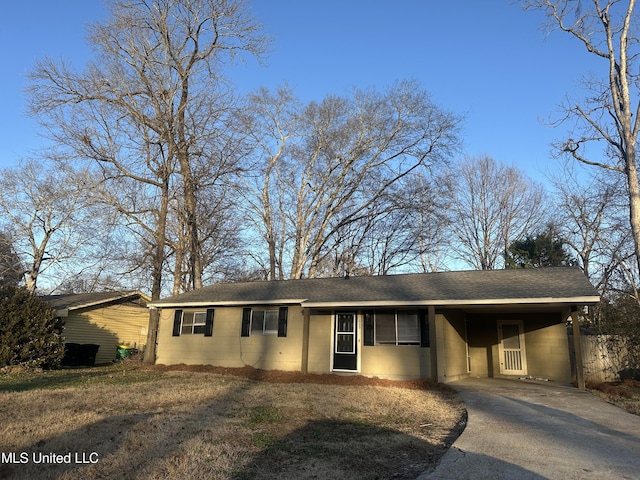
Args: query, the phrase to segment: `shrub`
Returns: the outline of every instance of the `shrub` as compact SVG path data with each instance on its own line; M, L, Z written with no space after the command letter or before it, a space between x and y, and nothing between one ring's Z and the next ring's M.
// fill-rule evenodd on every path
M42 368L49 369L58 367L64 354L64 341L62 335L63 325L62 320L55 316L55 311L47 304L21 287L16 287L8 285L0 285L0 367L11 365L20 365L30 368Z

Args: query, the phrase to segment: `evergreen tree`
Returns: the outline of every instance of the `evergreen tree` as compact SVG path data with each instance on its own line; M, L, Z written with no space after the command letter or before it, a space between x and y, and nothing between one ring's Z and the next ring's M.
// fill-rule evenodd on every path
M547 232L538 235L534 237L528 236L522 240L517 240L511 243L505 256L505 268L533 268L555 266L570 266L576 263L567 253L564 248L564 242L560 239L554 238L552 234Z
M0 367L11 365L23 365L30 368L37 367L50 369L58 367L64 354L64 341L62 336L63 324L61 319L55 316L55 312L49 305L30 293L23 287L17 287L9 285L0 285Z

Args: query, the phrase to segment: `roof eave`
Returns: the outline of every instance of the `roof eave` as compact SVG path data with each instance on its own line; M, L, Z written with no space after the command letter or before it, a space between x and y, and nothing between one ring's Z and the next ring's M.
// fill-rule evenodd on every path
M309 301L305 299L280 299L258 300L220 301L170 302L152 302L147 305L151 308L186 308L211 307L230 307L260 305L298 305L308 308L342 308L367 307L424 306L453 306L498 305L539 305L544 304L573 305L594 305L600 301L600 296L579 296L577 297L544 297L522 298L488 299L442 300L398 301L383 300L379 301L353 301L349 302L319 301Z
M561 298L553 297L548 297L491 299L466 299L462 300L440 299L413 301L370 301L348 302L306 302L301 306L310 308L347 307L379 307L402 306L448 306L503 305L536 305L547 304L570 305L592 305L597 303L601 300L599 296L581 296L579 297L565 297Z
M600 301L600 296L583 296L585 297L547 298L542 297L526 298L489 298L477 299L455 300L448 299L444 300L412 300L384 301L384 300L352 302L306 302L301 306L311 308L344 307L385 307L408 306L420 307L437 306L458 306L481 305L539 305L543 304L574 305L594 305Z
M302 305L307 299L270 299L268 300L258 300L208 301L174 302L167 302L159 301L148 303L148 308L182 308L213 307L232 307L254 305Z
M129 292L125 294L115 295L111 297L82 304L65 307L60 310L66 310L68 315L68 311L78 310L116 301L120 300L124 300L132 298L139 297L146 302L150 302L151 298L145 294L136 290L135 292Z

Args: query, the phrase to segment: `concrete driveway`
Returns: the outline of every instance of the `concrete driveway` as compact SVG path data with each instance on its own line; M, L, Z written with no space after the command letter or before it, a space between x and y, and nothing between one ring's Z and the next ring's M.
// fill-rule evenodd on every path
M550 382L488 378L470 378L450 383L451 387L459 391L468 411L468 421L465 430L444 456L438 467L432 472L421 475L419 480L434 479L460 480L469 479L537 479L640 479L640 418L607 403L587 392Z

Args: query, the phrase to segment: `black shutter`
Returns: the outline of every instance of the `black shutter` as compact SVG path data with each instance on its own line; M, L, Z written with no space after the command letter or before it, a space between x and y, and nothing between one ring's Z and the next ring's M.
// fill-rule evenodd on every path
M209 337L213 335L214 312L214 309L207 309L206 313L206 317L205 330L204 336L209 336Z
M364 346L371 346L375 345L374 334L374 311L365 311L364 314Z
M287 335L288 310L288 307L279 307L278 328L278 337L286 337Z
M173 331L172 335L175 336L180 336L180 335L182 316L183 311L181 310L175 310L173 327Z
M248 337L250 333L251 308L244 308L243 311L242 321L241 334L242 337Z
M420 310L419 314L420 318L420 329L421 343L421 347L430 347L429 328L428 310Z

